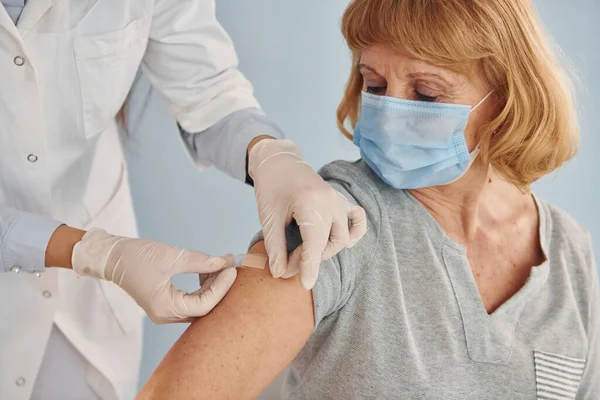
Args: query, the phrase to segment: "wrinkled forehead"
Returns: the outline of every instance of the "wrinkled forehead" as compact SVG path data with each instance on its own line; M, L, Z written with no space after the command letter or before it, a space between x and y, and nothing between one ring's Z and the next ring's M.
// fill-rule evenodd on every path
M414 56L405 51L394 48L392 45L388 44L377 43L366 47L360 52L358 59L358 67L364 76L379 76L387 80L400 79L412 79L418 76L423 77L430 77L439 79L448 85L455 86L462 86L467 85L472 81L478 81L480 77L476 75L480 72L472 64L460 66L462 68L455 68L447 66L441 66Z

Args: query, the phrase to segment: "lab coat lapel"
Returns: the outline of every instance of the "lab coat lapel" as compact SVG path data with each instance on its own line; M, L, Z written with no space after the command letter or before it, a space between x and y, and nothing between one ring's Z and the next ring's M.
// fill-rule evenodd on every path
M4 30L10 35L15 38L20 40L20 35L14 23L6 10L4 6L0 6L0 31Z
M27 30L31 30L34 26L42 17L58 0L30 0L24 8L21 16L18 22L18 27Z

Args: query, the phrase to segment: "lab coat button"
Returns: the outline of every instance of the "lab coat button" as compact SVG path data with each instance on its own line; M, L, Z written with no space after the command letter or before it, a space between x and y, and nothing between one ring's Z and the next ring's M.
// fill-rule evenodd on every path
M18 274L21 270L21 267L19 266L14 266L11 268L11 272L16 273L14 274Z
M17 386L22 387L24 386L26 382L25 378L21 377L19 377L15 382Z
M47 298L51 298L52 296L51 292L50 292L46 290L44 292L43 290L43 294L42 292L43 297Z
M18 66L23 66L25 63L25 59L21 56L16 56L14 59L14 64Z
M33 154L29 154L27 158L28 161L32 163L35 163L38 159L38 157L37 156Z

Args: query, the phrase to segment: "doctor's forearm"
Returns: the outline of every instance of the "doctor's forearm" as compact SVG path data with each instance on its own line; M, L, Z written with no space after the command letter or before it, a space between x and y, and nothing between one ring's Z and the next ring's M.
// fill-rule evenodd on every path
M280 128L259 109L250 108L234 112L206 130L198 133L189 133L182 129L181 135L196 163L203 166L212 165L243 182L246 180L245 158L247 153L253 144L257 143L260 139L269 137L282 139L284 135Z
M45 254L45 265L49 267L56 267L72 269L72 255L75 244L79 242L85 234L85 231L73 228L65 225L60 225L54 232L49 241Z

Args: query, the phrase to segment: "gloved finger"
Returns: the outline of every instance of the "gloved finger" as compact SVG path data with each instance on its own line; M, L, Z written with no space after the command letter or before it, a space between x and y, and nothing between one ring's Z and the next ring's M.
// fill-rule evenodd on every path
M263 224L264 244L268 255L270 271L273 277L278 278L282 276L286 269L287 265L287 251L285 233L285 224L284 220L277 220L277 222Z
M320 266L321 255L317 253L314 247L312 249L304 243L299 248L300 255L299 270L302 287L306 290L311 290L314 286L317 280ZM308 253L314 253L311 255Z
M348 213L348 220L350 224L349 233L349 241L348 248L350 248L357 244L360 240L365 234L367 230L367 219L366 214L363 208L358 206L353 206Z
M329 237L331 222L324 220L320 214L315 210L309 209L299 214L297 220L302 239L302 248L300 270L301 283L305 290L311 290L316 281L321 260L324 251Z
M212 275L210 274L206 274L202 273L198 275L199 279L199 284L201 285Z
M287 267L285 273L280 278L287 279L292 278L298 274L300 270L301 258L303 249L301 244L288 256L288 262Z
M200 282L202 286L197 290L189 294L189 296L199 296L203 293L207 291L215 280L219 274L201 274ZM183 323L191 323L198 318L194 317L189 318L180 319L176 319L172 322ZM183 295L185 296L186 294L184 291Z
M194 322L197 318L193 317L185 318L184 319L176 317L172 317L163 321L162 324L166 324L166 323L170 324L175 323L190 323Z
M202 287L198 295L198 291L191 293L186 293L173 288L176 292L173 295L173 301L172 308L173 312L177 318L184 319L194 317L201 317L207 314L222 300L233 284L237 275L237 270L231 267L222 270L206 288Z
M208 290L212 284L216 279L218 275L219 274L209 274L205 276L205 278L201 281L201 285L200 289L193 293L201 294Z
M349 236L348 220L347 220L345 215L344 217L334 221L331 227L331 231L329 237L329 239L324 252L320 261L324 261L329 259L344 249L348 246L350 241Z
M192 295L198 295L198 296L210 289L211 284L217 279L218 273L214 273L212 274L200 274L200 279L201 287L197 290L189 294Z
M172 262L172 270L174 274L189 273L196 273L200 274L216 272L234 266L234 256L230 254L223 256L212 256L198 251L182 250L177 258Z

